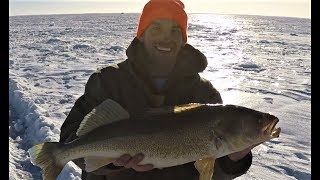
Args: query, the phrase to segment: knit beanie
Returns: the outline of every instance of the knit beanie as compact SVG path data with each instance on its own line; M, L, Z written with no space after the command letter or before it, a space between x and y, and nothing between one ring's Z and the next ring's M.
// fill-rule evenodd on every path
M187 42L187 15L185 11L184 10L184 4L179 0L150 0L144 7L142 13L140 17L139 24L137 30L137 36L139 39L145 30L153 20L162 18L166 18L175 20L179 25L182 31L182 34L184 42Z

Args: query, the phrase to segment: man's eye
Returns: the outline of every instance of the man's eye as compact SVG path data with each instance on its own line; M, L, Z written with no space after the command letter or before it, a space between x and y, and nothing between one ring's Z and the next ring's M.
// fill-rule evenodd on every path
M181 29L177 28L175 28L171 30L173 31L171 32L176 33L181 33Z
M156 26L152 27L152 30L155 31L159 31L160 29L160 27L159 26Z

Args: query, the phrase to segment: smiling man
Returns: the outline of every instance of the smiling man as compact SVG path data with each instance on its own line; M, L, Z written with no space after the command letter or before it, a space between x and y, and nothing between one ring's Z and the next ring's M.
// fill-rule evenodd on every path
M178 53L179 53L180 49L184 46L184 42L182 36L181 37L182 32L180 27L176 21L169 19L157 19L152 21L148 27L140 37L138 33L139 40L143 43L145 50L148 55L148 59L149 61L148 65L148 69L152 69L150 76L160 76L167 77L172 70L176 62Z
M213 87L211 83L198 75L207 67L207 60L203 53L187 43L187 15L184 9L184 4L178 0L150 0L144 7L143 11L140 18L136 36L126 50L127 59L117 64L103 68L99 71L92 74L89 79L86 85L84 94L78 99L61 127L60 142L67 143L77 138L76 132L83 118L94 108L106 99L112 99L117 102L129 112L131 118L143 114L146 108L185 104L190 103L222 103L220 93ZM177 166L160 169L155 169L152 164L139 164L144 158L144 154L138 154L134 155L124 154L110 164L92 172L88 173L84 170L85 166L82 159L73 160L82 170L82 179L85 180L156 180L178 179L189 180L197 179L199 174L195 167L193 162ZM245 173L251 165L252 159L251 148L216 159L214 169L214 178L219 180L224 179L232 179Z

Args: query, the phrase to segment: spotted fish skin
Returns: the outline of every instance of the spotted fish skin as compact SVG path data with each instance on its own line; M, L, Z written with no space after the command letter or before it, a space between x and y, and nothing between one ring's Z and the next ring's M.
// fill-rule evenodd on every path
M201 162L208 163L207 161L198 161L204 159L211 159L209 163L215 159L246 148L254 144L260 143L280 136L280 128L274 128L279 119L272 115L241 106L216 104L217 105L192 103L178 106L150 109L143 116L131 118L127 111L114 101L108 99L92 110L84 119L80 125L77 134L80 137L71 142L65 144L54 142L48 142L36 145L29 150L32 163L42 168L44 179L55 179L59 174L65 164L74 159L84 158L86 171L90 172L95 170L112 162L117 158L124 154L134 155L138 153L142 153L146 156L140 164L153 164L155 168L164 168L179 165L190 162L197 161L197 169L208 167L202 166ZM208 175L204 175L205 179L213 175L211 171ZM200 172L206 172L211 170L205 169Z

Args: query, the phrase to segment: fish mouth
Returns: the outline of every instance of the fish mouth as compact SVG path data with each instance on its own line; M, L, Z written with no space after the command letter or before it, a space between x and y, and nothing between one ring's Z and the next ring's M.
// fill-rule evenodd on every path
M276 126L279 121L279 119L275 117L270 124L265 127L263 133L266 135L270 135L271 138L278 138L281 131L281 128L280 127L276 127Z

